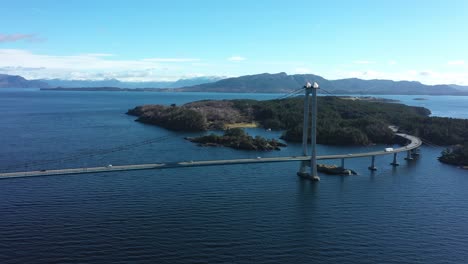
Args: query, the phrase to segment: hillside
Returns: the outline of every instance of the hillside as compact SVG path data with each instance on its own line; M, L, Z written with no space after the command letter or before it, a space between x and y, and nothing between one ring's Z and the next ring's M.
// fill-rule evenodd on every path
M12 75L0 74L0 88L46 88L50 86L46 83L41 81L35 80L27 80L24 78L20 76Z

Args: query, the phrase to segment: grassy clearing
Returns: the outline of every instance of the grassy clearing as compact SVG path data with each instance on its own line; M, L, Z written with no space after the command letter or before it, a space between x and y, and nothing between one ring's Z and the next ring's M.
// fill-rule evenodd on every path
M225 124L225 129L240 128L254 128L258 127L258 124L254 122L255 123L237 123L229 124Z

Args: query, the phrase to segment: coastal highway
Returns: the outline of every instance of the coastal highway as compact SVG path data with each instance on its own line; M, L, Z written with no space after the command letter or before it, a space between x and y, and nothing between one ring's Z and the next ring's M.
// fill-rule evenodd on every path
M311 156L291 156L289 157L280 157L258 158L222 160L188 161L164 163L144 164L131 165L109 166L100 167L78 168L50 170L32 171L18 172L0 173L0 179L42 176L63 175L93 173L105 173L121 171L144 170L192 167L211 166L245 164L260 163L286 162L310 160ZM396 135L404 138L410 141L408 145L388 151L383 150L363 153L356 153L329 155L317 156L317 160L345 159L354 158L359 158L377 156L409 151L417 148L422 145L422 141L417 137L401 133L396 133Z

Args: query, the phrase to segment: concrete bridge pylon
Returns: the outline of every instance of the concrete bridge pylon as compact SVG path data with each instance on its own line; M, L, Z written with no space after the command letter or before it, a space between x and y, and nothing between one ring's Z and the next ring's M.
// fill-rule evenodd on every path
M319 85L315 82L312 84L308 81L304 87L303 86L305 92L304 103L303 135L303 141L302 139L303 149L303 155L308 157L308 141L309 129L311 142L310 148L311 152L310 156L310 160L306 160L301 162L299 170L297 174L299 177L310 179L314 181L319 181L320 179L317 173L316 150L316 135L317 113L317 90L319 89ZM311 116L311 120L309 123L309 116ZM310 167L310 173L307 172Z

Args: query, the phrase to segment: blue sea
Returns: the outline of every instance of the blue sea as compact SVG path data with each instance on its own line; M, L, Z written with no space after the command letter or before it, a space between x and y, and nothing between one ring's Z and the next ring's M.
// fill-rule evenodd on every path
M468 171L437 162L437 158L443 148L423 146L419 160L406 161L399 155L400 167L389 166L392 156L376 157L377 172L369 172L370 158L346 160L345 166L359 172L357 176L322 176L319 184L296 177L299 163L258 164L58 176L20 178L0 180L0 263L400 263L466 263L468 259ZM281 151L265 152L252 152L221 148L200 147L183 139L200 133L175 132L135 122L135 117L124 114L128 109L144 104L181 104L195 100L247 98L263 100L278 98L279 94L260 94L42 91L35 89L0 89L0 171L16 171L178 161L298 155L302 152L299 144L290 144ZM428 107L435 116L468 118L468 97L454 96L379 96L402 101L406 104ZM318 154L365 152L386 147L382 145L363 147L340 147L319 145ZM250 134L277 138L282 132L248 128ZM138 144L151 138L152 144ZM414 97L424 97L429 100L419 101Z

